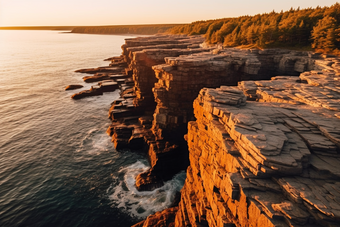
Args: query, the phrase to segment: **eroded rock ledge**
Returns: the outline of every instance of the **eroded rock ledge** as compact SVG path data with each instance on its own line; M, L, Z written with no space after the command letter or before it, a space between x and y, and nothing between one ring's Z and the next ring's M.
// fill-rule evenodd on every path
M207 226L220 226L230 223L241 226L338 226L340 215L339 187L340 183L339 167L340 123L338 116L339 101L338 78L333 72L308 72L301 74L300 79L288 77L274 77L271 81L241 82L238 87L221 87L217 89L202 89L194 104L194 110L197 121L189 123L187 139L189 144L190 164L187 173L187 178L176 218L176 226L196 225L195 223L203 223ZM257 102L246 101L246 95L250 90L257 95Z
M122 93L122 98L114 103L109 112L109 117L114 121L107 132L112 137L117 150L126 148L139 150L143 147L149 154L151 165L150 170L137 176L137 187L141 190L151 190L161 185L163 181L169 179L180 170L186 169L189 164L187 142L182 138L187 132L187 123L194 119L192 104L200 90L204 87L216 88L222 85L237 85L238 81L269 79L273 76L282 74L298 76L301 72L314 69L316 60L321 56L310 53L276 49L270 50L242 50L234 48L224 49L202 45L204 39L200 36L158 36L128 39L122 47L124 61L129 65L125 73L132 76L134 83L134 87L124 86Z
M187 179L181 192L182 198L172 226L339 226L340 216L340 167L340 127L339 112L340 104L339 59L317 60L315 67L324 70L301 73L300 77L278 76L266 81L251 81L241 82L236 86L222 86L216 89L202 88L193 104L196 121L189 121L187 139L189 149L190 165L187 170ZM150 226L145 222L144 226Z
M243 50L231 48L225 49L200 45L203 41L203 37L171 36L153 36L126 40L126 44L122 46L124 62L128 65L125 75L132 76L134 85L121 84L121 99L115 101L109 111L109 116L113 122L107 131L118 149L144 150L149 154L151 169L137 177L136 184L139 190L151 190L161 185L179 171L187 168L187 178L181 193L182 197L178 207L155 214L136 226L337 226L340 218L339 190L340 182L339 164L340 126L339 81L340 63L338 59L307 52L300 52L285 50Z

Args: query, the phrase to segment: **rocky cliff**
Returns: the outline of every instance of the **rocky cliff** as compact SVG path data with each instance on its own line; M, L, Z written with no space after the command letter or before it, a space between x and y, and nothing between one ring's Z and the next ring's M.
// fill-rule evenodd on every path
M139 149L143 148L148 152L152 168L148 171L140 175L137 179L137 187L141 190L151 190L161 184L165 180L169 179L178 172L185 169L188 165L188 159L186 143L182 136L174 138L159 138L152 129L153 119L153 114L155 110L156 104L153 92L153 88L158 80L152 67L156 65L165 63L165 57L170 56L175 57L177 56L209 51L209 48L200 48L199 44L205 40L201 37L173 36L157 36L132 39L127 39L126 44L122 46L124 59L130 65L126 70L128 74L132 75L134 83L133 88L127 89L122 95L124 101L111 107L109 115L113 122L107 132L113 136L113 140L117 149L127 148L132 149ZM127 117L138 120L140 122L132 121L126 123L122 123Z
M122 47L124 60L129 65L125 72L133 78L133 86L122 86L122 98L114 102L110 110L109 115L113 122L107 131L112 137L117 149L145 150L149 154L151 169L137 177L136 185L139 190L151 190L156 187L182 169L187 169L187 178L181 193L182 197L178 207L155 214L136 226L338 226L340 206L338 196L339 177L337 167L339 159L339 109L338 76L340 72L338 59L306 52L273 49L265 50L243 50L232 48L226 49L202 45L203 38L198 36L153 36L126 40Z
M324 71L303 72L299 77L280 76L264 81L254 81L240 82L238 86L222 86L216 89L202 88L193 104L196 121L189 121L187 139L189 149L190 165L187 170L187 179L181 192L182 196L173 226L339 226L340 210L339 192L340 178L338 167L340 163L339 147L340 143L340 127L339 112L340 102L338 58L315 61L315 67ZM150 226L145 222L144 226Z
M188 166L188 153L187 142L182 138L187 132L187 122L194 119L192 103L202 87L218 87L222 85L236 85L238 81L249 80L270 79L271 76L283 73L289 75L298 75L299 73L314 67L314 55L309 53L283 50L242 50L233 48L227 49L202 45L204 39L200 36L159 36L128 39L122 47L125 62L129 65L125 72L133 77L134 84L133 88L126 88L122 94L122 101L117 102L111 107L109 115L113 122L108 131L113 138L117 149L129 148L138 150L142 147L148 151L152 168L137 178L137 187L142 190L150 190L159 185L163 181L171 178L174 174Z

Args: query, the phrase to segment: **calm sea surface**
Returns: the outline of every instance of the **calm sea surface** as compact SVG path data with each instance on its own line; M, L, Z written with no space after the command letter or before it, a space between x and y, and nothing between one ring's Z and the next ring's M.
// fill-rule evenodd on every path
M110 122L106 117L111 102L119 97L119 91L75 101L69 97L76 91L64 91L65 86L71 84L81 84L88 88L91 84L84 84L82 80L83 74L73 72L77 69L109 65L103 59L121 54L120 47L127 36L72 34L52 31L0 31L0 226L130 226L151 213L165 208L170 205L176 191L181 190L185 177L184 173L179 174L161 188L151 192L138 192L134 186L134 176L148 168L148 163L144 155L130 152L117 152L105 132Z

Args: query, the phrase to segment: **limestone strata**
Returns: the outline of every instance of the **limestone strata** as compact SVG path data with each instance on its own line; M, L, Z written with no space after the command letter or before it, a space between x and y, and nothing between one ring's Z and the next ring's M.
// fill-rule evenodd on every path
M176 217L175 226L338 226L340 219L340 177L339 173L340 157L339 150L340 140L340 122L338 118L338 106L334 103L339 103L340 93L338 82L339 77L334 73L337 68L301 73L300 78L284 77L275 77L271 80L242 82L236 87L222 86L216 89L203 88L194 102L194 112L197 120L189 122L187 138L190 157L190 165L187 171L187 179L181 192L182 197ZM255 94L257 101L249 101Z
M133 88L126 88L121 95L124 101L114 104L109 111L109 115L113 122L107 132L112 135L116 148L142 149L146 149L150 158L152 167L149 171L138 176L136 180L137 188L141 190L150 190L161 185L163 181L171 178L174 174L188 166L188 159L186 153L182 153L183 146L179 146L180 143L185 144L185 141L169 141L169 139L161 141L157 140L150 129L153 118L152 115L155 109L156 104L152 89L157 80L152 66L165 63L165 57L171 56L175 57L177 56L191 54L211 50L206 48L200 48L199 44L205 40L200 36L187 37L189 36L156 36L154 37L148 37L132 39L127 39L126 44L122 46L124 59L130 65L126 70L126 74L131 74L133 78L134 84ZM127 129L133 127L131 133L122 137L115 128L124 128L124 124ZM131 120L126 122L126 119L135 119L135 121Z
M203 42L203 37L195 37L191 38L186 36L176 36L172 37L166 36L156 36L156 37L129 39L126 40L126 44L122 46L124 58L129 65L128 71L129 69L132 73L134 82L135 83L134 90L136 97L134 101L135 106L143 106L144 108L151 105L151 110L154 111L154 98L152 93L152 89L157 80L154 71L152 70L152 66L164 63L164 58L168 56L178 56L182 54L191 54L191 53L203 51L202 49L197 50L187 48L193 47L197 48L199 43Z
M154 113L154 118L152 127L152 131L158 146L165 141L178 145L175 151L169 150L167 154L184 159L187 157L187 146L183 139L183 137L187 130L187 122L193 119L193 114L192 103L201 88L206 87L219 87L221 84L226 85L236 85L238 81L245 80L250 80L269 79L270 75L277 74L282 71L294 76L299 72L300 68L293 65L303 65L303 69L313 68L313 56L306 53L286 51L284 50L261 51L255 50L241 50L232 48L230 49L217 49L173 57L169 56L165 58L165 64L152 66L158 80L153 87L153 95L157 103ZM149 152L158 159L153 166L158 166L157 162L162 163L163 158L159 154L164 154L159 149L155 149L151 146ZM164 162L169 163L169 166L173 165L166 155Z
M171 36L157 36L132 39L127 39L123 48L123 54L115 65L122 65L123 60L128 66L125 71L127 76L132 76L132 80L116 80L121 89L121 98L114 101L108 113L113 122L106 132L111 136L117 150L128 148L147 152L150 158L151 168L136 178L136 185L139 190L152 190L181 169L185 169L190 161L185 184L181 192L181 200L177 208L168 209L150 216L136 226L319 226L337 226L340 221L340 172L337 168L340 164L340 132L339 89L340 61L336 58L311 53L285 50L252 50L224 49L199 45L203 37Z
M176 57L165 57L166 64L158 65L153 67L158 80L153 89L154 96L157 103L154 117L155 119L154 129L173 128L192 119L193 113L191 104L202 87L209 87L213 88L222 85L236 85L238 81L251 80L270 79L272 75L278 74L283 71L290 76L314 67L313 58L306 53L286 51L287 50L267 50L263 51L255 50L242 50L230 48L232 49L217 50ZM159 131L159 138L163 137Z
M204 39L199 36L155 36L130 39L122 46L124 61L129 65L125 73L133 76L134 87L125 86L122 92L122 100L113 104L109 112L109 117L114 121L108 130L117 148L126 148L135 149L139 147L147 150L151 161L152 168L147 172L137 176L137 185L139 189L153 189L152 182L159 185L156 181L168 180L174 173L187 167L188 162L187 144L182 137L187 133L187 122L194 119L193 114L192 103L202 87L210 87L215 88L221 85L236 85L238 81L268 79L272 76L282 73L289 75L297 75L301 72L315 68L315 62L320 56L312 53L273 49L269 50L242 50L234 48L224 49L200 45ZM120 132L122 127L133 128L131 133L121 136L114 131L117 126ZM139 117L153 118L147 123L138 124ZM141 140L144 134L144 141Z

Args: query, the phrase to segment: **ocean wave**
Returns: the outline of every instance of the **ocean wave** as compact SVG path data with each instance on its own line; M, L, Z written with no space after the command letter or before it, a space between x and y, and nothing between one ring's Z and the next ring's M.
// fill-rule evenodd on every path
M109 198L114 206L120 208L131 216L139 218L145 218L149 215L167 208L172 205L176 195L176 193L180 191L184 184L185 179L186 175L184 171L181 172L174 176L172 180L165 182L163 186L152 191L138 191L135 186L135 177L140 173L145 171L150 167L141 161L137 161L137 162L124 168L120 169L118 176L114 177L114 182L107 191ZM119 179L122 174L123 179Z
M81 152L86 151L86 153L91 155L95 154L99 154L104 151L108 151L109 147L112 147L111 144L110 138L106 133L99 129L92 129L88 131L88 132L84 137L81 142L76 152Z

